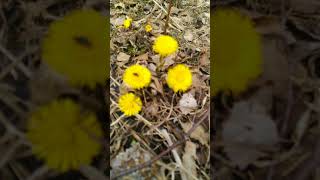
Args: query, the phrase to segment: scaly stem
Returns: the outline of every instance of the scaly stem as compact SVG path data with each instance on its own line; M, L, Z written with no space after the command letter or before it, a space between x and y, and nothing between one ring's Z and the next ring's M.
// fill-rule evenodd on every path
M164 66L164 57L160 55L159 63L156 69L157 72L160 72L161 71L163 66Z

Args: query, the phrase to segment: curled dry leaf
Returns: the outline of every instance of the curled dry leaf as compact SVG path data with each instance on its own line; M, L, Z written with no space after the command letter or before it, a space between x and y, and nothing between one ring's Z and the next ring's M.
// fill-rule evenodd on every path
M118 18L112 18L110 19L110 23L115 26L119 26L123 25L123 23L125 19L125 17L122 17Z
M148 59L148 52L146 53L133 58L133 60L138 62L141 61L147 61Z
M187 41L192 41L193 39L193 35L191 31L189 30L187 31L186 31L184 35L184 39Z
M197 178L197 171L196 167L197 167L195 159L197 158L196 153L197 145L190 141L187 141L184 149L185 153L183 154L182 161L183 166L187 172L182 173L182 176L188 177L191 175L195 178ZM194 179L192 178L184 178L187 179Z
M194 139L199 141L202 145L204 145L208 146L209 140L209 133L205 131L205 130L202 125L198 126L191 134L190 137ZM192 123L188 122L186 123L181 123L181 125L183 129L183 130L186 134L192 127L193 126Z
M225 151L232 162L236 165L241 169L245 168L250 164L254 163L256 160L264 155L261 150L266 151L271 150L278 141L278 134L276 126L273 120L263 111L263 107L259 106L259 104L251 104L247 102L238 102L232 110L231 115L227 122L224 124L222 133L223 139L225 143Z
M197 108L197 102L196 100L191 93L184 93L182 97L179 102L179 109L181 110L182 114L188 114Z
M128 62L130 58L130 55L125 54L127 53L120 52L117 57L117 61L122 62Z

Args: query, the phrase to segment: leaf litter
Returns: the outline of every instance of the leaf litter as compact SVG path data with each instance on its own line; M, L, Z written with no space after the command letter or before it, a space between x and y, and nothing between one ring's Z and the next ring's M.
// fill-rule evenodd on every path
M169 1L156 0L138 1L126 1L112 0L110 4L111 24L110 44L112 44L111 55L111 66L115 68L111 72L111 103L110 110L111 121L115 123L120 117L120 111L116 108L119 95L128 90L124 87L121 92L117 91L122 83L123 71L129 66L137 63L146 67L150 70L153 77L149 87L137 92L143 103L143 108L138 117L129 117L121 119L111 130L111 140L110 145L112 161L116 161L119 154L124 153L134 146L132 142L138 143L140 148L149 153L154 157L164 151L173 144L185 138L185 133L209 110L209 76L199 69L205 69L209 70L210 66L208 62L210 58L208 47L210 46L209 1L174 1L171 12L167 31L169 35L177 39L180 49L175 53L164 58L163 71L157 72L156 68L160 63L160 56L152 51L152 44L156 37L163 33L166 20ZM191 133L191 139L179 147L175 148L152 164L149 169L141 169L146 174L140 173L140 179L146 179L147 173L156 179L209 179L209 122L205 121ZM166 84L166 73L169 67L182 63L188 65L192 72L193 77L197 78L188 92L175 94ZM121 28L123 20L128 17L133 18L130 29ZM147 33L145 28L146 23L152 25L152 31ZM206 162L199 165L199 155ZM110 171L116 174L114 168ZM125 168L119 171L125 172ZM128 176L123 176L124 180Z
M211 139L211 157L212 161L211 178L216 179L289 179L319 179L319 144L319 108L317 108L319 100L319 75L318 70L319 56L319 28L316 28L319 23L319 14L320 4L315 1L267 1L259 0L239 1L235 0L227 1L218 0L212 6L212 11L220 7L229 7L238 9L252 19L257 30L261 34L263 49L263 71L260 77L251 84L247 91L237 96L233 96L227 93L220 94L213 99L214 123L212 129L215 133Z

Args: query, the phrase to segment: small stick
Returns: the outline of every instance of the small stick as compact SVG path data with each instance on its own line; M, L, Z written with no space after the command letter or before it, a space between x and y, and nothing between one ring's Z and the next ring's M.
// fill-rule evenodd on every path
M156 161L163 157L165 155L169 153L173 149L181 145L186 141L189 139L187 138L186 137L181 140L168 147L166 150L161 152L161 153L154 157L150 160L146 162L129 169L121 172L120 173L110 177L110 179L114 179L127 175L136 171L142 169L151 165ZM210 110L208 110L206 114L195 124L193 126L186 134L188 136L190 136L195 129L205 120L210 116Z
M167 17L164 29L164 34L167 34L167 30L169 22L170 17L171 9L173 5L173 0L169 0L169 4Z

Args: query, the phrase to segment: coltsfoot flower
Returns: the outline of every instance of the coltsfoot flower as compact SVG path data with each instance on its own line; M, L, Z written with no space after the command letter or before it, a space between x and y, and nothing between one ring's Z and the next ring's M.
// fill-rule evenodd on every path
M132 93L128 93L119 97L119 101L118 104L121 111L127 116L132 116L137 114L141 111L142 107L142 103L141 98Z
M154 43L153 48L154 51L164 57L172 54L177 51L178 47L178 43L173 37L166 35L159 35L161 36L157 37Z
M256 78L261 73L262 69L261 64L262 66L261 44L259 35L255 29L251 20L247 17L234 10L219 9L215 11L212 18L213 30L213 38L211 46L212 46L213 57L211 73L212 81L211 85L213 90L213 95L220 91L230 90L235 94L242 92L248 87L248 83Z
M189 89L192 84L192 74L190 70L186 65L182 64L179 64L174 67L168 70L167 81L169 87L175 92L179 92L179 91L183 92Z
M148 68L145 67L141 65L136 64L131 66L126 69L123 76L123 80L127 86L128 85L131 88L136 89L140 89L146 87L150 84L151 80L151 73Z
M70 100L59 100L45 106L41 107L31 114L31 117L28 122L27 131L27 137L32 144L32 149L34 154L45 161L48 167L64 172L71 169L76 169L80 166L89 164L94 156L98 154L101 146L97 139L102 138L102 131L97 121L96 116L92 113L86 112L82 112L80 107Z
M124 28L128 29L131 25L132 21L132 19L130 18L126 18L128 19L125 19L123 24Z
M107 19L94 10L75 10L60 20L53 22L50 26L47 35L43 41L42 52L42 59L52 68L59 73L64 74L73 85L86 85L93 88L98 83L104 83L106 79L106 68L107 70L106 62L107 38L105 34L107 31Z
M152 31L152 26L149 24L148 23L145 27L145 31L148 32Z

